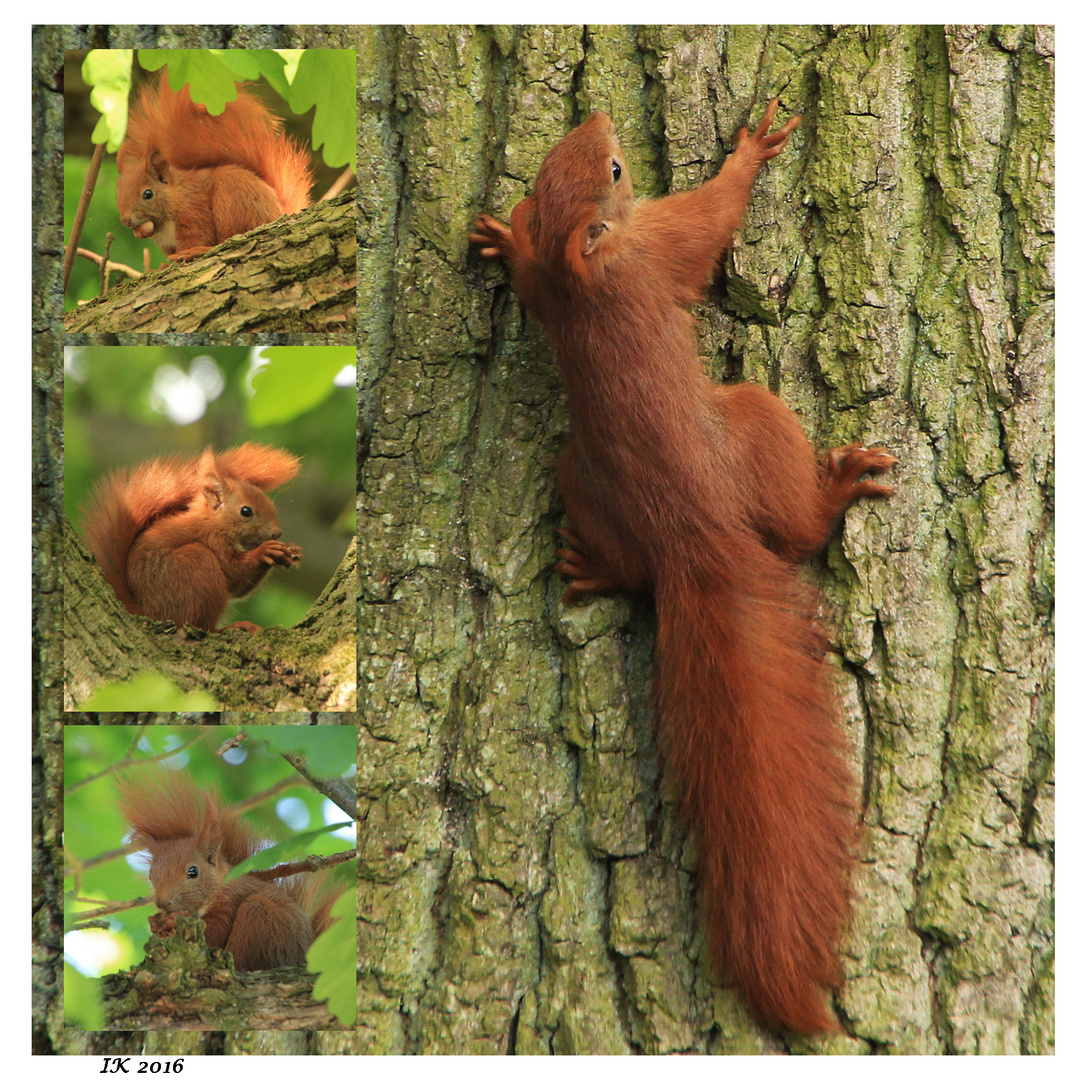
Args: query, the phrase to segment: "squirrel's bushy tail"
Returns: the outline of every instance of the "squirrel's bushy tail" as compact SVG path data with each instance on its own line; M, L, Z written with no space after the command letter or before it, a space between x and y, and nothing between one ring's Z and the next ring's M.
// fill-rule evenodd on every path
M127 557L136 536L155 519L182 511L193 501L198 489L198 475L190 459L175 457L151 460L128 470L115 471L97 483L84 514L84 531L88 547L100 566L107 581L130 612L137 614L141 611L127 583Z
M284 880L281 885L304 911L309 915L316 938L337 920L331 917L331 910L338 897L350 887L343 877L325 870L313 873L308 873L295 876Z
M797 570L746 536L724 541L741 550L706 573L672 566L655 590L658 617L656 691L666 767L679 786L684 814L698 829L698 884L713 960L762 1020L773 1028L808 1033L837 1029L822 996L842 983L836 948L847 916L855 824L851 776L843 763L844 742L834 717L832 697L822 662L823 644L815 627L815 595L798 580ZM741 568L737 582L724 565Z
M172 169L191 169L215 167L228 163L249 169L264 180L277 194L284 214L292 214L308 206L313 176L309 153L282 132L282 122L255 94L240 84L237 98L225 106L224 112L216 117L192 101L187 84L175 92L168 83L167 69L162 69L156 78L143 85L130 110L125 140L118 153L118 163L122 173L128 164L147 163L152 152L159 151Z

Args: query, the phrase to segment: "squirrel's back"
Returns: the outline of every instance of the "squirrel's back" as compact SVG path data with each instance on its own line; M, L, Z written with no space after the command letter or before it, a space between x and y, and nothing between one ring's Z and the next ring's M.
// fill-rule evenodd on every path
M126 136L117 154L119 176L117 201L122 210L137 203L152 154L158 151L172 170L189 170L234 165L246 168L264 180L279 197L284 215L295 213L309 205L312 171L309 153L282 132L282 123L252 91L240 84L236 97L219 116L210 115L205 106L193 103L187 84L176 91L170 86L165 68L155 78L142 85L130 110Z

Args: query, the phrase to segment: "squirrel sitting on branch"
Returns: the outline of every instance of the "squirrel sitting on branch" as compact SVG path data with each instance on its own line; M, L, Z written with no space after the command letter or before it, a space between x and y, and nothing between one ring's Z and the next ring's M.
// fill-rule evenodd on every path
M209 446L198 457L153 459L130 470L118 470L97 484L83 520L87 543L108 582L129 612L215 632L230 599L248 595L275 565L286 569L299 565L303 554L301 547L280 540L282 532L274 506L265 493L296 477L300 459L284 450L248 443L217 453ZM254 633L261 628L244 620L230 625Z
M150 855L149 875L159 913L149 918L151 930L161 938L174 934L177 914L188 914L204 920L206 945L225 949L233 955L236 970L247 971L303 964L307 950L316 937L331 924L330 909L346 887L322 872L294 876L286 883L267 879L267 872L251 872L229 880L231 869L266 846L267 842L214 792L201 790L185 773L156 768L117 782L119 809L132 828L133 841ZM281 869L282 873L296 870L293 865Z
M131 106L126 136L117 153L118 179L116 197L121 223L141 239L153 238L172 262L192 259L232 236L307 208L313 177L308 151L282 133L282 123L252 91L241 85L234 100L216 117L192 101L188 85L173 91L165 68L143 86Z

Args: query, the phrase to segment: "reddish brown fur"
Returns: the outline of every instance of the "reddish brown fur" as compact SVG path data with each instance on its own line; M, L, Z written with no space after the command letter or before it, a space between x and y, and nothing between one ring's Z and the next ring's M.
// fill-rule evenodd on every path
M816 1033L836 1028L821 995L842 981L836 950L848 910L848 881L856 819L853 788L822 656L824 645L814 617L819 598L800 580L794 562L818 550L849 503L861 495L888 495L889 489L858 476L887 469L894 461L883 451L851 446L833 452L821 471L795 417L776 397L756 385L717 386L703 373L688 305L699 298L744 214L753 180L764 161L781 152L798 116L770 135L775 100L753 136L743 129L718 175L697 190L636 204L611 120L596 112L545 157L532 195L513 209L510 228L482 214L472 237L486 255L506 258L519 296L544 324L559 361L574 433L559 458L559 480L571 525L558 569L572 579L565 599L608 589L652 590L658 613L655 689L665 761L680 787L684 814L700 835L699 882L712 956L764 1022L777 1029Z
M303 963L307 947L331 923L327 911L345 887L318 874L281 885L246 875L228 881L224 880L231 868L267 844L213 792L200 791L186 775L162 768L117 782L119 810L132 827L135 842L150 852L150 878L160 915L151 917L151 928L163 937L175 930L175 915L184 912L203 918L207 945L230 950L238 970L256 970Z
M279 541L281 533L275 508L264 492L292 479L299 469L299 459L283 450L247 443L217 455L209 447L197 458L154 459L129 471L119 470L98 483L84 518L87 542L109 583L130 612L214 631L230 599L246 595L260 583L273 564L287 568L297 565L303 554L299 547Z
M173 92L164 70L142 87L130 111L126 137L118 152L117 203L122 223L142 237L153 236L173 261L191 258L230 237L307 207L312 178L309 154L281 132L282 122L253 94L242 86L221 115L211 116L204 106L193 104L187 85Z

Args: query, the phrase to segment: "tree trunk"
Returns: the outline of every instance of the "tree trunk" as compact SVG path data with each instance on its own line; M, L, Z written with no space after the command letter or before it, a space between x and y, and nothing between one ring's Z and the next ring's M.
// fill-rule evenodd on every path
M370 804L361 844L361 998L368 1052L759 1052L810 1047L843 1053L1044 1053L1053 1050L1052 881L1052 32L1042 28L437 28L373 30L362 91L361 144L366 159L363 324L376 378L360 531L362 703L361 795ZM554 366L540 327L520 311L503 268L482 264L465 239L477 210L507 218L551 146L594 107L613 115L639 196L691 188L716 173L734 134L778 94L781 117L804 114L788 149L763 170L725 281L697 310L701 351L716 376L764 383L793 407L816 446L881 441L900 459L890 502L858 505L810 575L828 596L841 704L866 802L854 921L844 945L843 1036L817 1041L782 1040L756 1027L732 992L714 985L693 899L693 852L659 773L649 706L651 606L616 597L564 608L551 561L559 517L552 463L568 425Z

